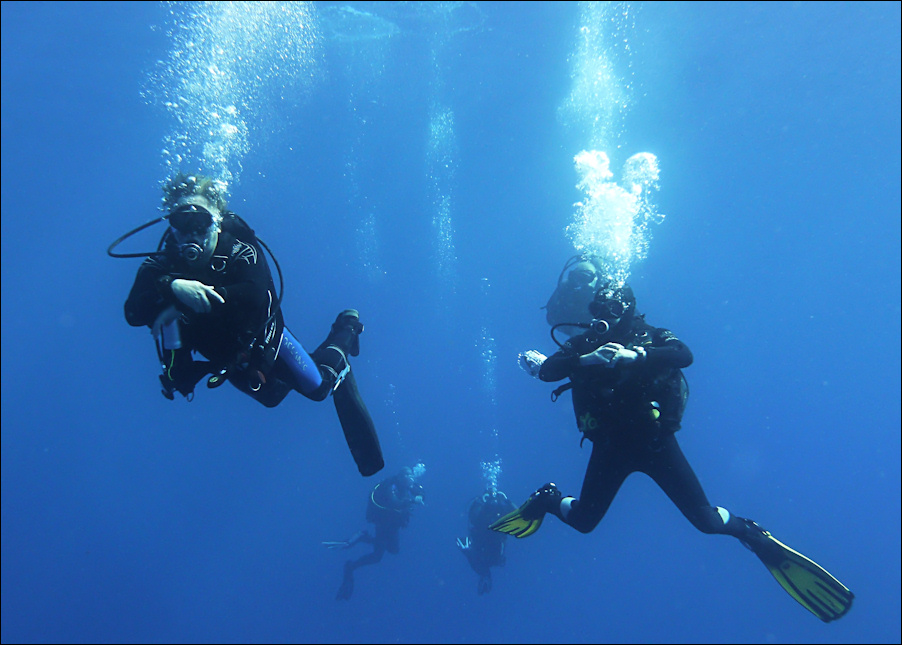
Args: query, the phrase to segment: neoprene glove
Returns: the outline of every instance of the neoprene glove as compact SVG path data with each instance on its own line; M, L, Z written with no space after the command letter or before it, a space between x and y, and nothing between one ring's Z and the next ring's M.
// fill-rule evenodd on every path
M541 367L547 357L541 353L535 350L528 350L519 354L518 361L521 368L533 377L538 378Z
M222 305L226 301L221 295L216 292L214 288L195 280L176 279L171 282L172 293L180 302L196 313L209 313L212 308L212 300L218 300Z

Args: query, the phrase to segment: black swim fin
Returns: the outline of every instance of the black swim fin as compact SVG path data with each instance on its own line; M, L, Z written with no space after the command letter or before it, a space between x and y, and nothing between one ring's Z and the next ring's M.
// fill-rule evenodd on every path
M334 391L332 397L344 435L352 455L361 475L368 477L380 471L385 465L378 437L371 417L359 393L353 371L348 371L339 385Z

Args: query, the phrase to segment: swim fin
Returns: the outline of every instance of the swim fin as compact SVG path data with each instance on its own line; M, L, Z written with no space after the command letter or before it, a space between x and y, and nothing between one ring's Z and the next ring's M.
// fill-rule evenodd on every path
M365 477L371 476L384 468L384 461L379 440L371 417L359 393L353 372L349 371L342 382L333 393L333 402L347 443L360 473Z
M818 564L779 541L753 521L747 520L750 529L759 533L753 539L742 542L755 553L785 591L804 607L824 622L829 622L843 617L851 608L854 596L851 591Z
M488 529L520 538L529 537L539 529L546 513L559 506L562 495L554 483L548 483L531 495L527 501L517 509L505 515L489 525Z

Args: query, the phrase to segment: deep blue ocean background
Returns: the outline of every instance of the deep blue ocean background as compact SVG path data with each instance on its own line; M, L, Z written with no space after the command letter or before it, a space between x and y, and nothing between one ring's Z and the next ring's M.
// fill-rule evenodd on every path
M247 146L224 156L231 204L273 249L285 275L285 315L296 336L312 351L340 309L357 307L366 326L354 370L380 434L387 468L371 480L358 475L331 405L292 395L278 409L266 410L229 386L171 402L160 396L157 359L149 333L126 325L121 308L141 260L111 259L105 249L118 236L159 214L160 184L174 167L165 141L180 125L148 88L174 48L173 38L215 8L143 2L2 2L2 642L449 642L899 643L900 628L900 2L638 3L610 8L624 19L612 28L615 75L630 101L610 118L608 153L617 169L634 152L654 152L662 169L655 207L667 217L653 228L647 257L632 264L631 282L650 323L672 329L694 351L690 401L678 439L712 502L754 520L831 571L857 594L850 614L824 625L787 596L753 555L732 538L700 535L645 475L630 477L598 529L584 536L551 518L528 540L508 540L507 567L495 570L493 592L477 597L476 577L454 545L466 530L466 507L484 487L483 465L500 459L499 486L518 503L547 480L577 495L590 450L580 446L568 393L550 403L551 386L526 377L515 359L526 348L554 351L542 309L573 246L565 231L579 198L572 158L591 143L562 118L587 14L604 9L572 2L426 3L323 3L307 9L318 32L303 73L261 84L269 99L242 113ZM356 595L347 603L334 600L346 554L321 546L364 528L366 495L379 478L422 460L427 501L401 535L401 552L357 573ZM122 251L152 250L160 227L129 240ZM275 57L284 41L256 28L254 37Z

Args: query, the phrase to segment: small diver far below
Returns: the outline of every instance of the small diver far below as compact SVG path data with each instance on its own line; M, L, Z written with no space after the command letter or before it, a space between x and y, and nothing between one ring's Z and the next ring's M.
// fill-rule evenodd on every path
M517 509L504 493L489 485L485 493L473 499L468 509L468 530L466 538L457 538L457 547L466 558L470 566L477 575L477 595L487 594L492 588L491 567L503 567L506 563L505 548L506 534L489 530L489 526L500 518Z
M373 551L353 560L349 560L345 563L342 583L336 596L336 600L349 600L354 593L354 571L360 567L374 565L381 561L385 553L398 554L400 550L400 530L408 525L414 508L419 505L425 505L423 486L417 481L425 470L423 464L418 464L413 468L405 467L397 474L382 481L371 490L367 503L366 521L374 525L374 535L365 530L360 531L345 541L327 541L322 544L331 549L349 549L358 544L363 543L371 546Z

